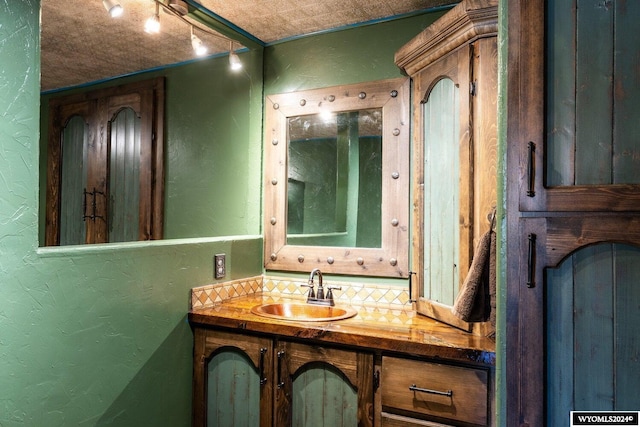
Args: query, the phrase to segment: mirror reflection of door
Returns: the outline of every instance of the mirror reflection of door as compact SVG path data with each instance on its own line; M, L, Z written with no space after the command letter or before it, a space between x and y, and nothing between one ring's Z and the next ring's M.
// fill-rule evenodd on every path
M69 121L63 131L62 142L61 186L60 225L60 245L66 245L83 244L86 239L86 229L85 222L76 220L83 217L85 201L84 192L87 187L88 123L80 116L74 116Z
M163 152L162 143L161 95L157 90L163 90L162 80L154 80L146 84L133 84L131 88L121 87L54 99L50 103L50 116L47 181L47 201L45 239L47 245L70 245L157 239L162 237Z
M109 193L108 224L108 242L121 242L137 240L139 232L138 222L140 201L140 166L141 162L140 131L140 119L131 108L123 108L116 116L110 125Z

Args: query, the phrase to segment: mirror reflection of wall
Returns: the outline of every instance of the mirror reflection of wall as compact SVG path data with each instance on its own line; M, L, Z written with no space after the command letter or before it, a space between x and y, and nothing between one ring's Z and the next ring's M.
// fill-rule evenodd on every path
M287 221L287 243L303 245L312 244L317 246L364 247L380 248L381 244L382 133L382 109L365 110L289 117L288 122L289 144L288 154Z

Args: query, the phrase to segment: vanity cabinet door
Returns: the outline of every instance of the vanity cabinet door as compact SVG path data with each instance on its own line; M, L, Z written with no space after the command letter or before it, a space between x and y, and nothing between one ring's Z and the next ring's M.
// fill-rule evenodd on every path
M315 426L322 427L373 426L373 354L284 341L279 341L276 345L274 357L275 380L276 386L274 400L274 425L279 427L290 426Z
M245 426L276 427L299 426L330 427L373 426L373 354L279 340L275 338L238 334L195 327L194 332L193 426L240 427Z
M207 329L195 328L193 395L193 426L243 427L255 426L266 427L272 425L272 367L273 341L268 338L235 334Z

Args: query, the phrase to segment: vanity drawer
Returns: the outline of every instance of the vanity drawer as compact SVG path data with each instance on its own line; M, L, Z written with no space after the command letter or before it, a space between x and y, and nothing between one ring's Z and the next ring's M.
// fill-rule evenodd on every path
M382 361L381 396L383 411L393 412L393 408L436 417L480 425L487 425L489 401L488 390L488 379L489 375L488 370L446 365L416 360L384 356Z

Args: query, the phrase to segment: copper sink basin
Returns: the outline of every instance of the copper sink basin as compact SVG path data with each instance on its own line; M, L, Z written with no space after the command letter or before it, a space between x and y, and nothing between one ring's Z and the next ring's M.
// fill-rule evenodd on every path
M343 307L315 305L303 303L272 303L255 306L250 310L254 314L265 317L281 320L313 322L331 321L344 319L352 317L356 315L356 310L348 307Z

